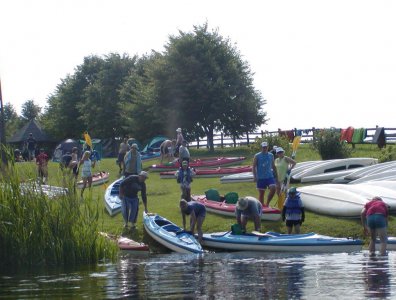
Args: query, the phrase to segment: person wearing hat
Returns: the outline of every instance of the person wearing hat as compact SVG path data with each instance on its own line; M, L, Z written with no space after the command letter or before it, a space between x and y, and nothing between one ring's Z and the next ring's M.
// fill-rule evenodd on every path
M46 184L48 177L48 164L49 158L47 154L45 153L43 148L41 148L39 154L36 158L36 163L38 170L38 176L40 180L40 183L45 184Z
M198 240L201 244L202 242L202 238L203 234L202 229L202 225L206 216L206 207L202 204L198 202L193 201L188 203L185 199L181 199L179 204L182 216L183 226L184 230L186 230L186 215L190 215L190 230L193 235L194 233L195 225L197 225Z
M181 128L177 128L176 131L177 134L176 139L176 146L174 155L177 156L179 155L179 149L182 144L182 143L184 139Z
M261 223L260 221L262 213L262 204L254 197L247 196L238 199L235 210L236 218L237 222L241 227L243 232L246 232L246 226L249 219L253 219L255 230L260 232Z
M277 147L276 149L276 153L277 157L275 160L275 164L277 172L277 179L276 192L279 199L283 186L286 190L287 189L288 181L288 177L290 174L291 170L295 167L296 163L296 161L291 158L287 156L285 156L285 152L283 148L281 147Z
M121 181L120 186L119 192L119 196L121 200L121 208L122 214L124 221L124 227L128 227L129 221L132 225L135 229L139 210L139 202L138 193L140 192L144 206L144 209L147 214L148 211L147 206L147 202L146 185L145 181L148 177L148 173L144 171L140 171L139 175L130 175Z
M117 161L119 168L119 174L122 174L125 169L124 160L124 158L129 149L129 146L127 142L127 138L125 137L121 143L120 143L118 156Z
M300 227L305 220L305 210L302 201L300 197L300 193L297 191L296 187L291 187L288 192L288 196L283 207L282 214L282 221L286 221L286 225L288 234L292 234L293 228L294 227L295 234L300 234Z
M139 151L138 150L138 146L136 143L132 144L129 151L125 154L124 161L124 176L127 177L130 175L135 175L139 174L142 170L142 166L141 155Z
M187 202L191 201L191 183L194 179L192 178L195 174L195 172L190 168L188 164L189 164L188 161L182 161L181 166L178 170L175 175L177 179L177 183L181 184L180 185L181 193L181 199L185 199Z
M383 201L381 197L373 197L370 201L365 204L362 210L361 215L361 220L365 235L370 234L369 252L371 256L375 255L375 247L377 235L379 236L381 245L380 248L380 255L386 255L387 241L388 212L388 205Z
M268 206L274 195L276 191L276 184L277 170L274 161L274 157L272 153L268 152L268 144L265 140L261 144L261 152L255 154L253 162L253 173L254 181L259 192L259 200L263 205ZM265 191L268 187L269 191L266 203L264 204Z
M181 164L184 160L185 161L189 162L190 160L190 153L187 146L187 141L183 139L182 144L179 148L179 161Z
M169 161L169 159L173 157L174 149L176 144L176 140L171 140L167 139L163 141L160 146L161 164L163 163L163 160L166 156L168 159L168 163Z

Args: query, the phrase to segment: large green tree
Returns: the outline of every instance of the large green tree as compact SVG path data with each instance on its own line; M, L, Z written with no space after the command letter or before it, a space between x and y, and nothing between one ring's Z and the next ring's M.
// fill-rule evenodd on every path
M173 128L182 127L188 135L196 137L207 137L209 149L214 150L213 133L222 131L233 136L237 137L253 130L264 123L266 114L262 111L262 107L265 103L260 93L254 89L251 70L247 62L243 60L239 52L228 39L224 39L216 30L208 32L208 27L205 23L203 26L195 26L193 32L187 33L180 31L178 36L171 36L164 55L164 65L157 68L157 72L153 74L155 79L156 95L157 106Z
M7 140L17 131L20 125L20 120L16 111L13 105L9 103L6 103L3 108L4 108L4 119L6 138Z
M22 104L21 109L21 117L23 122L25 123L31 120L39 117L42 109L40 106L35 104L33 100L28 100Z

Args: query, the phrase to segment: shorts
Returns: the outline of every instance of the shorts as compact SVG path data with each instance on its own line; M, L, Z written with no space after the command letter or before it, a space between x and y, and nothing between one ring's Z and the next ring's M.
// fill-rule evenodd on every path
M272 176L271 178L259 179L258 178L257 183L256 185L257 189L261 190L265 190L266 188L276 184L275 180Z
M168 147L161 147L160 151L162 155L163 154L168 154L169 152L169 151Z
M286 220L286 226L288 227L292 227L298 225L302 225L302 224L301 220Z
M117 162L120 163L122 163L124 159L126 153L119 153L118 156Z
M386 217L382 214L372 214L367 217L367 224L370 229L377 229L386 228Z

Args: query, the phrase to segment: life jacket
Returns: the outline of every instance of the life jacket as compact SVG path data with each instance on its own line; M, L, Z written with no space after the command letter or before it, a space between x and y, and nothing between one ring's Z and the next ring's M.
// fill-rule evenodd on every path
M288 198L285 203L286 211L286 215L297 214L301 214L302 212L299 199L300 200L301 200L300 195L300 193L297 193L293 199Z
M184 181L184 174L185 170L183 168L179 168L179 170L177 180L178 183L182 183L184 182L191 183L193 181L191 173L191 169L189 168L186 169L186 177Z

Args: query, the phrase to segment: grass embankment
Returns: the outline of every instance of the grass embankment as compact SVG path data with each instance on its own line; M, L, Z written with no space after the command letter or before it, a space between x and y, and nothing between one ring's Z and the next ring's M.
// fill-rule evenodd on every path
M157 213L181 226L182 221L178 206L180 198L180 191L175 179L160 179L158 172L149 172L149 178L146 182L148 194L148 211ZM326 235L341 237L355 237L364 238L360 220L354 219L344 219L325 216L307 212L305 222L301 228L302 232L314 232ZM132 232L123 228L123 222L121 213L111 218L105 210L103 199L106 185L93 187L91 193L92 199L87 201L97 202L99 209L99 230L118 235L124 235L139 241L143 240L155 247L155 242L150 239L144 233L141 213L143 208L141 204L138 220L138 228ZM195 178L192 184L192 194L203 194L208 188L216 188L222 195L233 190L241 196L251 195L258 196L254 183L243 183L221 184L219 178ZM239 147L217 150L213 153L209 153L206 149L191 149L192 158L214 156L246 156L247 158L242 164L252 164L254 152L248 147ZM235 219L208 213L203 226L204 232L228 231L231 225L235 223ZM115 158L101 160L95 171L105 170L110 172L110 183L118 178L118 168ZM359 145L353 152L353 157L372 157L376 158L381 154L376 145ZM308 145L301 144L297 153L297 161L317 160L321 157ZM275 222L263 221L261 231L267 231L286 232L286 227L282 221ZM50 184L61 185L61 179L58 163L50 163ZM33 170L34 163L20 163L17 167ZM389 231L391 235L395 235L394 225L394 217L390 218ZM159 160L144 161L144 168L148 169L151 164L159 163ZM247 230L253 230L253 224L249 221ZM270 205L275 205L277 200L276 195ZM87 198L90 193L86 190L85 194ZM296 183L297 187L302 185Z

